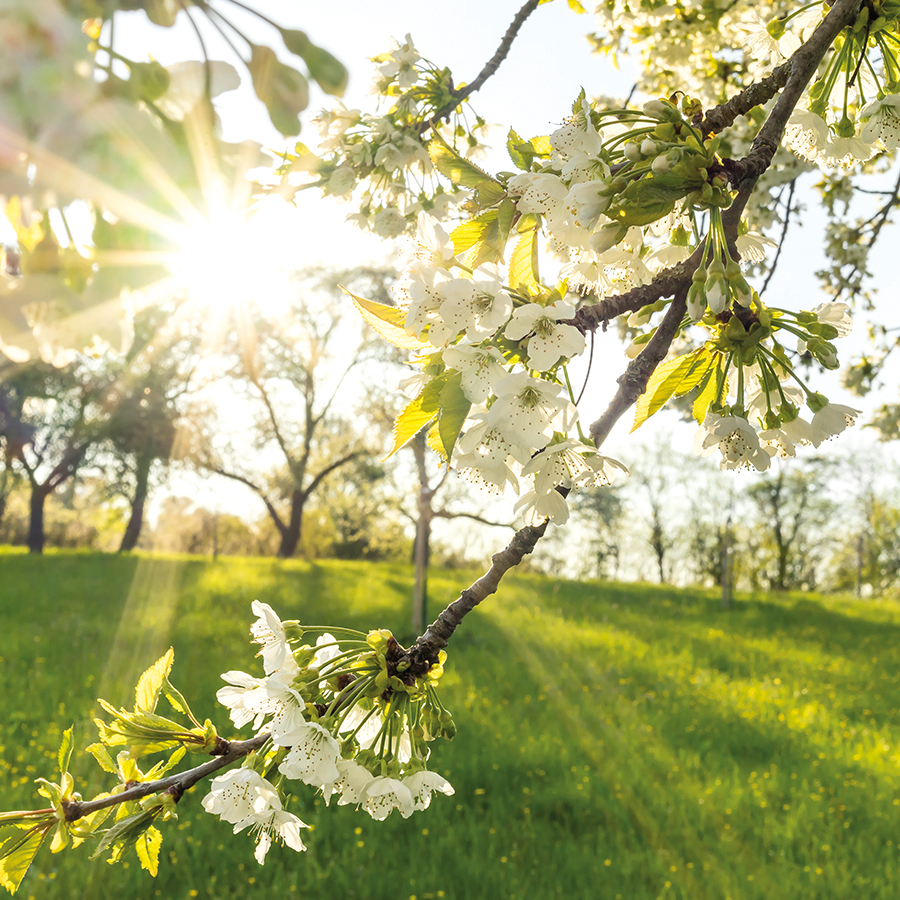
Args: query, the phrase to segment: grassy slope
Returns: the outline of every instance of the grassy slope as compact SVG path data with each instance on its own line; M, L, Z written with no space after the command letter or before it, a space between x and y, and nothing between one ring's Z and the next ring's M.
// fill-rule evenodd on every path
M54 857L44 850L18 895L27 898L248 898L490 898L686 898L895 898L900 892L898 867L900 611L889 605L797 598L749 601L724 614L707 594L646 587L563 583L520 575L469 618L453 642L443 694L460 727L456 741L436 746L432 765L455 784L455 798L436 797L429 812L378 824L352 809L329 809L307 795L293 809L314 827L303 856L275 847L263 869L253 861L251 841L199 810L199 795L184 798L179 822L166 830L159 877L154 881L131 859L127 867L87 861L85 847ZM177 651L173 678L201 717L208 715L227 733L227 716L210 702L226 668L256 669L246 636L252 598L268 600L285 618L405 631L411 575L406 566L53 555L40 559L0 553L0 809L36 804L33 778L51 776L61 729L74 722L81 747L95 738L89 719L97 696L128 705L136 677L171 643ZM433 596L449 600L466 580L460 573L436 573L431 582ZM77 783L102 787L92 760L75 767Z

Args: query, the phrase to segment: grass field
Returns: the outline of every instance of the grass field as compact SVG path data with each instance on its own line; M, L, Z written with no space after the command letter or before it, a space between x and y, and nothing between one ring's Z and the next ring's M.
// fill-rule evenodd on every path
M311 798L293 809L312 826L305 855L274 847L263 869L252 859L253 843L199 809L202 790L181 800L178 822L166 827L159 876L151 880L132 857L124 866L88 861L89 848L53 856L44 849L17 896L39 900L82 898L304 898L308 900L482 900L599 900L799 898L894 900L900 895L900 606L807 597L743 599L728 613L707 593L513 576L465 622L452 642L442 693L460 728L456 741L436 743L431 765L454 783L455 797L436 797L428 812L378 823L349 808L329 809ZM142 558L59 553L40 558L0 552L0 809L38 806L33 778L56 776L53 759L63 729L74 723L81 748L96 738L90 720L97 696L130 706L135 679L171 644L177 650L172 682L227 735L230 722L213 697L226 669L257 670L247 638L251 599L266 599L283 617L362 628L387 627L407 638L411 570L399 565ZM429 583L435 601L447 602L467 582L468 574L437 572ZM105 786L93 760L81 760L72 769L85 795Z

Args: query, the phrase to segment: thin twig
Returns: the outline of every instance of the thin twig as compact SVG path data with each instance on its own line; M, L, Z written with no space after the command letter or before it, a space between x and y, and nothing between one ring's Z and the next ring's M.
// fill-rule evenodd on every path
M763 284L758 293L761 297L766 290L776 270L782 251L788 229L792 211L792 200L795 192L796 178L789 183L789 191L786 203L786 209L781 234L775 256Z

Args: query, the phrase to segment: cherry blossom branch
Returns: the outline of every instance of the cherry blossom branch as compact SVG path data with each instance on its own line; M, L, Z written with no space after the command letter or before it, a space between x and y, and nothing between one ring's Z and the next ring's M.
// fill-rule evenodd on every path
M96 811L114 806L124 802L139 800L147 796L167 791L174 795L176 802L189 789L212 773L246 756L263 746L270 736L267 732L245 741L223 741L217 745L214 758L200 765L165 778L136 784L117 794L88 801L64 801L66 822L73 822Z
M790 65L790 73L781 94L753 142L749 154L740 160L724 160L723 165L732 184L736 186L750 179L756 180L769 166L782 138L785 128L807 85L836 38L844 28L858 16L863 0L836 0L831 9L806 42L800 46L785 65Z

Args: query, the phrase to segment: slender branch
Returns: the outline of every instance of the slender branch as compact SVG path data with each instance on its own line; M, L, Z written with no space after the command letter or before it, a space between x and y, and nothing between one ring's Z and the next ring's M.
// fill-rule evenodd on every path
M517 35L525 21L538 6L542 0L528 0L517 13L507 30L497 50L475 79L459 89L452 89L453 99L442 107L428 120L422 124L420 131L424 131L434 126L443 119L450 115L457 106L482 87L487 80L493 75L506 58Z
M284 536L286 528L278 512L261 487L256 484L246 477L236 473L230 472L219 466L214 466L210 469L215 473L227 478L238 481L248 487L256 493L264 503L268 512L281 536Z
M780 258L787 233L792 212L792 202L795 191L797 178L794 178L789 185L789 191L786 203L786 209L781 234L775 256L770 267L763 284L758 292L761 297L765 292L776 270Z
M177 801L183 793L214 772L246 756L263 746L270 736L267 732L245 741L231 742L225 741L218 749L217 755L211 760L193 768L159 780L139 783L117 794L89 801L70 801L64 803L66 821L73 822L98 810L108 808L124 802L138 800L150 795L166 791L174 794Z
M548 522L538 527L527 526L519 530L505 549L493 555L491 566L487 572L461 593L459 597L443 610L422 636L418 638L406 654L411 664L410 669L414 674L428 670L440 650L447 646L451 636L466 615L488 596L496 592L500 581L506 572L519 564L526 555L532 552L539 539L544 535Z
M619 387L613 399L601 417L590 426L590 434L597 448L602 444L617 421L645 390L648 380L659 364L665 357L685 315L688 285L684 284L679 290L669 307L663 320L641 353L630 362L625 372L618 380Z
M440 510L433 513L433 517L438 518L452 519L457 518L467 518L488 526L506 528L512 527L509 523L495 522L476 514L461 512L450 512L446 510Z

